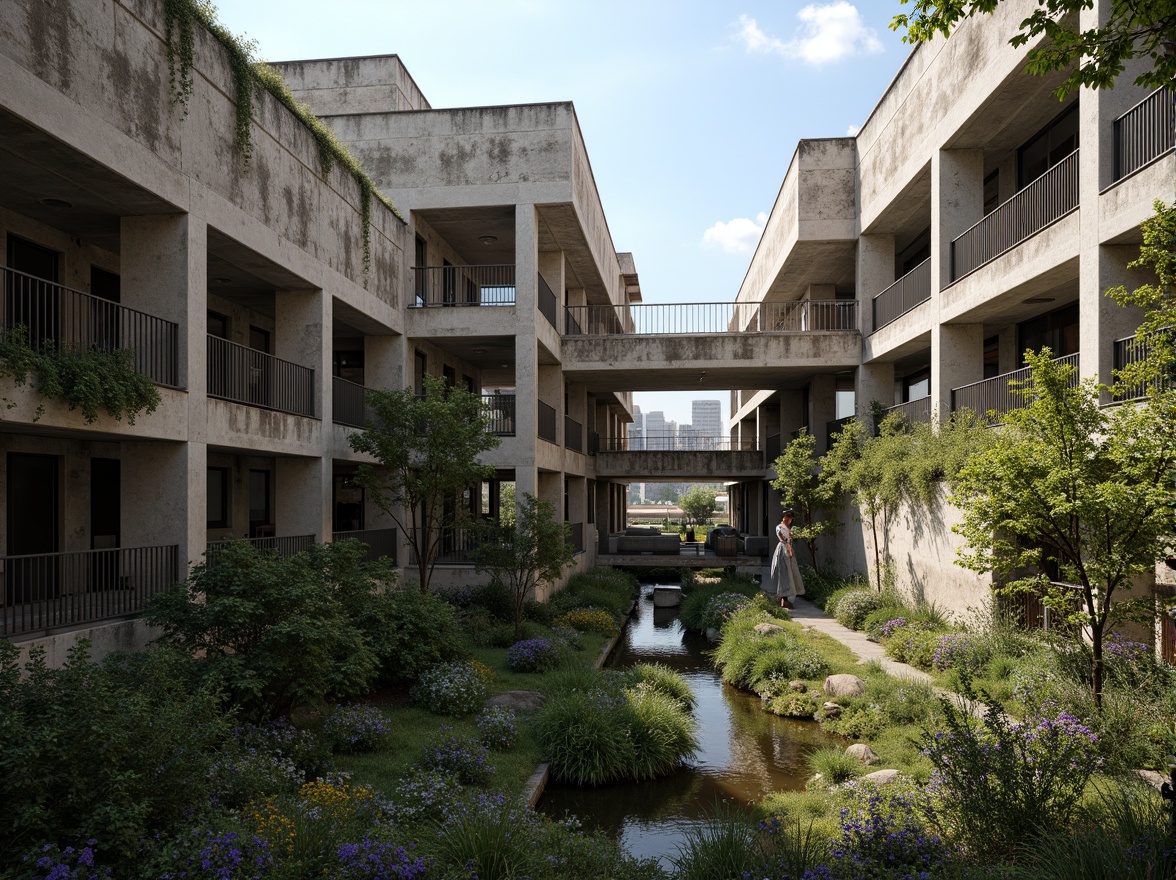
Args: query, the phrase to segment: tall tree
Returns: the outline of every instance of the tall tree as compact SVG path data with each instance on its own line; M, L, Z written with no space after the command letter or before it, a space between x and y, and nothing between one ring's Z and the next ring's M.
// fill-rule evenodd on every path
M780 492L783 507L791 508L799 514L800 524L792 529L793 537L803 540L809 551L814 568L818 566L817 557L817 540L820 535L834 532L838 525L837 520L829 517L817 519L817 510L830 511L836 506L838 492L836 481L823 477L816 454L814 436L802 429L801 433L786 446L773 465L777 475L770 484Z
M679 505L682 509L687 525L702 525L714 513L716 505L716 493L702 486L693 486L679 499Z
M475 563L478 571L489 574L493 580L506 588L512 597L516 638L520 637L523 605L541 581L555 582L573 559L570 524L556 519L554 505L524 492L523 501L517 508L512 522L493 520L481 526L475 548Z
M461 388L450 388L440 377L424 377L424 395L418 398L413 389L369 390L366 399L370 422L364 430L349 435L349 443L355 451L372 455L379 465L360 465L356 480L368 493L371 501L395 521L407 538L417 562L420 589L427 592L445 529L459 527L468 515L456 501L462 492L495 475L493 467L478 463L478 455L499 445L497 437L487 432L481 398Z
M1150 576L1173 536L1171 472L1176 463L1176 408L1168 391L1135 406L1100 408L1099 389L1092 381L1073 382L1074 367L1053 361L1048 348L1038 353L1026 352L1032 378L1013 387L1025 397L1026 405L1007 414L1005 427L994 435L988 447L970 458L956 477L952 499L964 515L956 530L967 541L958 563L978 573L993 572L999 594L1034 593L1075 627L1078 644L1084 647L1083 632L1090 641L1090 681L1096 703L1100 708L1104 674L1103 643L1109 626L1144 605L1151 612L1150 595L1137 602L1121 601L1137 577ZM1055 568L1061 581L1075 587L1058 587L1044 572ZM1081 605L1074 609L1075 592Z
M1176 75L1176 3L1171 0L1112 0L1108 18L1103 26L1081 31L1078 24L1078 12L1092 7L1094 0L1039 0L1036 8L1021 22L1017 33L1009 41L1015 47L1045 39L1028 51L1026 70L1037 75L1070 70L1055 93L1060 99L1078 87L1110 88L1132 58L1149 57L1152 65L1135 79L1135 83L1149 89L1171 84ZM889 27L896 30L905 29L904 42L924 42L939 34L947 36L961 20L979 14L991 14L1003 0L900 0L901 5L912 4L912 13L895 15Z

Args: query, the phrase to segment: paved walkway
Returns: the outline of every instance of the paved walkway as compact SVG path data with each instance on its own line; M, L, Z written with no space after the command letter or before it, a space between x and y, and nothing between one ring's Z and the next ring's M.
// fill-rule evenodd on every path
M931 683L933 679L928 673L887 657L883 646L868 639L864 633L855 631L843 626L816 606L801 597L794 600L795 608L790 612L792 620L807 628L823 633L846 646L857 656L860 663L877 660L887 673L893 676Z

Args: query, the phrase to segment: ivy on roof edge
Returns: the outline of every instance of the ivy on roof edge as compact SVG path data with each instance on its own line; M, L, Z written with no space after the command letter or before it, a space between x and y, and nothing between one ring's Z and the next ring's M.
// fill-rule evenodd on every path
M371 264L371 204L373 195L398 217L403 218L392 202L380 192L359 162L336 138L333 131L315 115L307 104L297 101L276 68L256 59L256 41L240 39L216 20L216 7L208 0L164 0L164 31L168 62L169 82L173 102L181 107L185 116L193 87L192 70L194 55L194 26L198 22L210 32L227 51L233 73L236 105L235 145L244 162L248 164L252 151L252 118L254 89L261 89L272 95L304 124L315 139L322 175L327 175L337 163L354 178L359 188L363 236L363 267L366 286Z

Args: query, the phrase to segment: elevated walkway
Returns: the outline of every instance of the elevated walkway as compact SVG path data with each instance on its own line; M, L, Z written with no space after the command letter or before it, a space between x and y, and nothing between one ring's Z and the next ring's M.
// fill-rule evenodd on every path
M708 482L755 478L763 478L767 468L764 453L754 450L658 450L602 451L596 455L596 473L598 477L634 482L669 480L680 482Z

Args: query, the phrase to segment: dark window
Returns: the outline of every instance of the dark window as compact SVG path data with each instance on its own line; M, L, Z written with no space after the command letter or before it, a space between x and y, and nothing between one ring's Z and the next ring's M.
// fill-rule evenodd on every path
M466 390L472 394L476 393L476 385L475 380L471 376L463 374L463 383Z
M362 385L364 382L364 351L360 349L350 349L346 350L336 349L333 353L333 370L335 376Z
M271 347L271 335L269 331L250 325L249 330L249 347L253 350L268 354L272 354Z
M121 346L120 315L116 304L120 302L121 294L120 276L95 266L91 266L90 281L90 292L95 299L89 303L89 307L94 333L93 344L101 351L111 351Z
M334 475L334 516L333 531L338 532L355 531L364 529L364 506L365 494L363 488L356 483L353 475Z
M999 169L992 172L984 178L983 187L983 210L985 217L999 206Z
M230 524L229 511L229 468L217 467L208 467L207 472L207 528L228 528Z
M983 353L984 367L984 379L995 378L999 373L999 337L994 337L987 338L984 342L984 349Z
M588 524L595 524L596 484L594 480L587 480L587 515L586 520Z
M425 270L427 257L427 248L425 240L419 234L415 240L415 293L417 306L424 306L427 301L427 274Z
M268 528L272 525L270 502L270 472L263 470L249 470L249 521L250 537L257 537L266 536L261 533L266 532L272 536L272 529Z
M908 245L896 256L896 271L899 277L906 274L931 256L931 230L929 225Z
M442 369L443 376L447 390L456 387L457 377L456 369L449 365L444 365Z
M456 270L453 265L449 260L443 260L443 270L442 274L443 294L442 298L445 305L452 305L456 303L456 295L457 279Z
M1018 151L1018 190L1023 189L1071 153L1078 147L1078 105L1076 101L1023 145Z
M423 397L425 393L424 379L427 374L427 356L422 352L418 350L415 353L415 367L414 384L415 392L418 397Z
M59 289L55 286L59 278L59 254L55 251L10 234L7 239L7 266L15 272L5 272L5 310L4 319L6 327L22 326L26 328L28 341L35 347L46 341L55 346L59 339L61 306Z
M229 320L227 316L210 310L207 314L207 329L208 335L227 340L229 337Z
M1018 325L1018 333L1019 351L1023 353L1027 348L1036 352L1047 346L1055 358L1077 353L1079 349L1079 308L1076 303L1022 323Z

